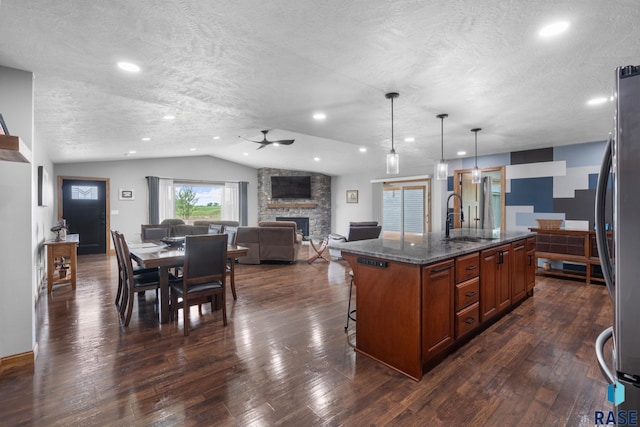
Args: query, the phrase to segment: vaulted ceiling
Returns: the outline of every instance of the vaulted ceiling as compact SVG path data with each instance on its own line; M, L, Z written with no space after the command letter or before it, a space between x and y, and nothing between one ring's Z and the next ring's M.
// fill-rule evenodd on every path
M611 128L613 107L609 101L597 106L586 105L590 98L612 96L614 67L640 63L640 9L636 0L484 0L358 0L354 1L102 0L2 0L0 4L0 64L34 72L35 131L55 163L140 158L209 155L256 167L271 167L314 171L337 175L370 171L385 176L384 157L391 147L391 106L384 93L397 90L401 96L394 101L395 147L400 156L401 174L432 173L432 164L440 158L440 113L450 114L444 123L444 157L455 158L461 149L473 156L473 127L483 128L478 137L480 155L606 139ZM261 139L261 129L271 129L269 139L296 139L294 145L257 149L259 145L239 138ZM571 26L560 36L544 39L537 34L542 26L562 19ZM140 65L139 73L128 73L115 66L121 60ZM326 120L313 120L313 113L326 113Z

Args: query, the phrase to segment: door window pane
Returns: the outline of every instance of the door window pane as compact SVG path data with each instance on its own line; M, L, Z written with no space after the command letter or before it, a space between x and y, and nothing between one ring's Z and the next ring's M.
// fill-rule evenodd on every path
M72 185L71 190L71 198L74 200L98 200L98 186L86 186Z

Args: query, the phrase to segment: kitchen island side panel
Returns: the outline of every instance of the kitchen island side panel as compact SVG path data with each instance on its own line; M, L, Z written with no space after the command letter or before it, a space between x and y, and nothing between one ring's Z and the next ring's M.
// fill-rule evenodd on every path
M356 350L416 380L420 380L422 376L421 349L421 266L412 264L383 260L371 257L364 257L348 253L343 253L344 258L354 271L357 309ZM357 262L359 258L383 261L384 267Z

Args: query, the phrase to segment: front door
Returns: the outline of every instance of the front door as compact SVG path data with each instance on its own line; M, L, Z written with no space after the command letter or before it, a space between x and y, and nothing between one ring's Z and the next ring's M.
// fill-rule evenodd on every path
M79 235L80 242L78 248L78 255L106 253L106 226L107 222L106 209L106 181L98 180L68 179L62 179L62 216L67 222L69 233Z

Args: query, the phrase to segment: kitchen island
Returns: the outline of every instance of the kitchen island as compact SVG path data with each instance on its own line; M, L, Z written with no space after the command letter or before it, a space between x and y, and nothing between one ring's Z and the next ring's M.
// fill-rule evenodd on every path
M402 240L374 239L332 245L340 249L343 257L353 268L357 307L356 350L418 381L425 372L533 293L535 281L535 232L498 232L458 229L452 230L449 239L442 233L427 233L419 243Z

